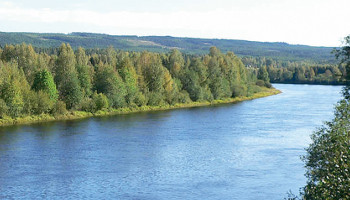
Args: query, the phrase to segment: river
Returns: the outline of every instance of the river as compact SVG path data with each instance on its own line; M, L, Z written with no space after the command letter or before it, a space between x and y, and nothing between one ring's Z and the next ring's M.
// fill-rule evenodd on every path
M193 108L93 118L73 121L54 122L31 125L7 127L0 128L0 199L175 199L238 199L260 199L279 200L284 198L289 189L296 193L305 183L303 163L299 157L305 153L305 149L311 141L309 135L325 121L332 119L334 104L341 98L339 86L293 85L273 84L276 88L281 90L283 94L238 103L217 106Z

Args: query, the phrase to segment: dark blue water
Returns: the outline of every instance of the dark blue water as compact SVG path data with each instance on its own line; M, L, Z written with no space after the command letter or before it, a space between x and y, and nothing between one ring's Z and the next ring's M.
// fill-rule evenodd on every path
M309 135L324 121L332 118L334 104L341 98L340 86L287 85L276 84L275 87L284 92L279 95L228 105L125 115L111 117L95 118L77 121L58 122L35 125L0 128L0 199L151 199L267 199L283 199L290 188L295 194L305 183L303 164L299 157L305 153L304 149L310 142Z

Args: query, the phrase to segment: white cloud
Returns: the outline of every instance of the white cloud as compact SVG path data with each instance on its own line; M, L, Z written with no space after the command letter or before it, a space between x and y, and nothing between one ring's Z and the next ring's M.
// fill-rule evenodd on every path
M346 10L350 5L347 1L340 0L335 3L330 4L328 0L308 1L303 2L299 0L289 1L279 1L271 0L266 4L261 4L244 8L230 3L229 6L203 10L185 11L155 12L117 11L104 13L86 9L56 10L52 8L46 8L34 9L21 7L9 2L0 3L0 24L10 24L12 28L16 23L27 25L15 29L15 31L58 32L69 32L78 31L101 32L112 34L157 35L166 35L190 37L222 38L235 39L243 39L261 41L280 41L298 44L336 46L340 46L340 39L350 33L350 27L346 26L347 22L347 14ZM1 31L14 31L8 30L3 26ZM49 30L45 29L49 24L52 28Z

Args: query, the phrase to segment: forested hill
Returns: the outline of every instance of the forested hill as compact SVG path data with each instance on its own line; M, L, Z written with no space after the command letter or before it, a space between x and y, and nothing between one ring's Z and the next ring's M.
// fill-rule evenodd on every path
M269 42L259 42L240 40L216 39L185 38L165 36L145 36L141 37L135 36L120 36L103 34L87 33L55 34L57 33L22 33L0 32L0 45L26 43L31 44L35 47L42 47L46 48L57 47L64 43L70 43L73 48L82 47L87 49L94 48L105 48L109 46L126 51L141 51L146 50L154 52L169 52L170 49L176 48L185 53L196 54L205 54L210 47L215 46L225 52L232 51L239 56L266 57L274 58L287 61L297 61L306 60L321 63L325 63L334 61L334 55L331 54L333 47L317 47L302 45L292 45L285 43L277 42L273 43Z

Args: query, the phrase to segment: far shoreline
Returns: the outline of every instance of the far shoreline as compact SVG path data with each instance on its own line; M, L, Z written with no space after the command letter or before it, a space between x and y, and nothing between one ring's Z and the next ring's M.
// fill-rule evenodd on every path
M273 88L267 88L262 91L254 94L248 97L239 97L231 98L220 100L215 100L211 102L198 102L184 103L172 105L156 106L149 106L122 108L110 110L100 110L95 113L88 112L82 111L71 111L63 115L55 116L48 114L35 115L23 117L15 118L6 117L0 120L0 127L6 127L18 125L27 125L40 123L60 121L69 121L87 118L94 117L111 116L116 115L138 113L154 111L161 111L179 109L185 108L200 107L211 106L215 105L235 103L250 100L256 99L279 94L282 93L280 90Z

